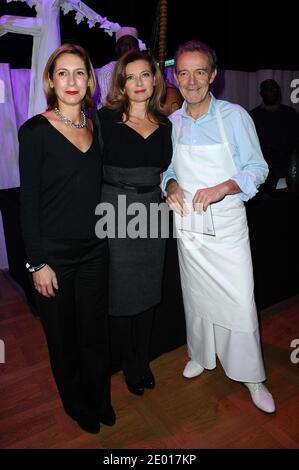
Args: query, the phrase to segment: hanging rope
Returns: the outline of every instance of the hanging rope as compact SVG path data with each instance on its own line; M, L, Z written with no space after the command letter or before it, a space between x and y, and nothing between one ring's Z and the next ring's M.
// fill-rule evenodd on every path
M159 66L162 72L164 68L164 63L166 58L167 52L167 16L168 4L167 0L160 0L160 13L159 34Z
M149 52L159 63L159 67L164 76L164 65L167 54L167 22L168 4L167 0L160 0L157 4L156 14L149 43ZM183 99L178 89L167 80L165 75L166 85L166 92L163 100L166 112L168 115L177 110L182 105Z
M149 50L150 55L156 59L158 62L158 56L159 36L159 30L160 10L160 0L159 0L156 7L155 16L152 23L152 28L150 37L148 50Z

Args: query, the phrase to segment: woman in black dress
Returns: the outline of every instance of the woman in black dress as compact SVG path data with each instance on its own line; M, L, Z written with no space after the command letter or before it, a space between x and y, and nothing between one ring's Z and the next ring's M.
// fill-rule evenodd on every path
M164 81L158 66L146 52L130 51L119 60L114 69L111 88L107 99L108 105L99 111L99 115L104 143L103 158L103 179L102 202L111 204L115 210L116 222L116 234L109 236L110 273L109 278L109 308L112 330L121 342L122 366L129 391L139 395L144 394L144 388L154 388L155 380L149 366L150 341L154 312L154 306L160 302L165 245L165 239L160 236L150 237L150 229L158 229L150 226L150 205L161 204L160 175L168 166L172 157L171 126L163 111L161 101L164 91ZM134 217L129 215L125 222L118 219L119 211L126 211L129 206L140 202L146 210L146 216L141 220L139 229L144 235L131 238L129 227Z
M115 415L110 402L110 371L108 321L108 248L106 240L99 240L95 235L95 208L100 199L101 171L100 147L97 137L98 133L91 120L86 118L85 113L92 104L92 96L95 89L95 78L91 63L85 51L79 46L65 44L52 53L44 70L44 85L48 106L47 112L31 117L19 130L21 190L21 209L22 227L28 260L27 266L32 275L38 309L47 340L52 370L65 411L87 432L95 433L100 430L100 422L112 426L115 421Z

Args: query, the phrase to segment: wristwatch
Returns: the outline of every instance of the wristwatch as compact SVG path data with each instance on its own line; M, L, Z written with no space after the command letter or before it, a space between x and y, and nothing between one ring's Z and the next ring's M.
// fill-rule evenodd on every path
M43 263L37 266L29 266L31 265L27 262L25 266L28 270L31 273L39 271L41 269L46 266L46 263Z

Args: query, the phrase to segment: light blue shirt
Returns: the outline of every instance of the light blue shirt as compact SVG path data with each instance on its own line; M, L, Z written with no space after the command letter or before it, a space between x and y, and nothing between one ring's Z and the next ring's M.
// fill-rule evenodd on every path
M229 146L237 171L230 179L234 180L242 190L238 195L242 200L246 201L253 197L258 191L258 187L264 182L268 174L268 166L263 156L253 121L249 115L241 106L222 100L217 100L211 93L211 100L207 113L195 120L186 113L187 104L185 101L180 109L173 113L169 118L173 124L172 131L173 149L176 144L193 145L209 145L223 143L219 130L217 122L215 106L216 102L220 111L225 131ZM168 179L177 179L175 173L172 162L163 176L162 187L164 194Z

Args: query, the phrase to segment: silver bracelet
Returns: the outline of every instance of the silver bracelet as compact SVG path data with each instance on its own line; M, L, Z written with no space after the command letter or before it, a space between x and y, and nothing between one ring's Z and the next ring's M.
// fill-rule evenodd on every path
M29 263L26 263L25 267L27 268L30 273L36 272L40 270L41 269L46 266L46 263L43 263L39 265L34 267L32 265L31 267Z

